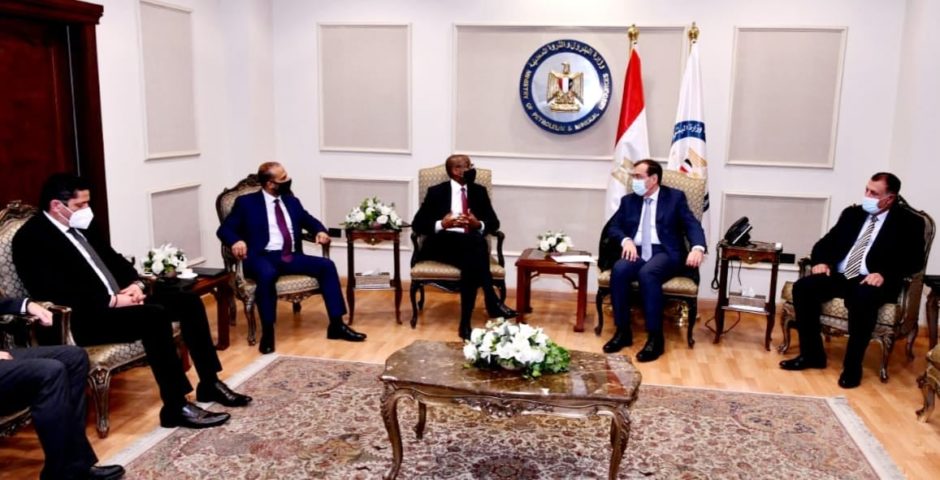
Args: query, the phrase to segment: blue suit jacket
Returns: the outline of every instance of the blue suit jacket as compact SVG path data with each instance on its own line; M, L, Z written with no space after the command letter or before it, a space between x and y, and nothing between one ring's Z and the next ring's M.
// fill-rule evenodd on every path
M661 246L680 264L684 263L683 253L687 249L683 239L687 238L692 246L697 245L706 246L706 240L702 226L689 208L685 195L682 191L660 185L655 223L657 233ZM631 193L622 197L620 205L611 220L607 236L619 246L625 237L635 238L640 226L643 202L643 197Z
M217 236L226 245L230 246L239 241L246 241L249 255L256 255L262 253L270 240L266 207L262 190L255 193L243 195L237 198L230 213L217 230ZM302 231L305 230L313 234L327 231L323 224L305 210L298 199L291 195L282 195L280 198L287 210L293 227L293 246L294 252L303 253Z

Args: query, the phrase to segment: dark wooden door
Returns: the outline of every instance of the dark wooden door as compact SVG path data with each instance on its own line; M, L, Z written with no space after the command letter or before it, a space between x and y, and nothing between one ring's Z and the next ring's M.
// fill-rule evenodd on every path
M96 223L108 234L107 190L105 181L95 29L103 10L101 6L73 0L1 0L0 5L0 208L12 200L20 200L36 206L42 183L48 175L58 172L70 172L87 178L92 184Z

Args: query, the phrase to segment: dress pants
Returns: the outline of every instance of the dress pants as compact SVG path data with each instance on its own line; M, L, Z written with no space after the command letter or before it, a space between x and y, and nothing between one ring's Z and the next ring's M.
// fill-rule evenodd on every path
M641 300L647 332L661 332L664 303L662 288L663 284L677 272L680 266L676 259L668 255L660 245L653 245L653 254L648 261L638 258L632 262L622 258L615 263L612 270L610 282L611 298L615 322L618 329L630 329L631 323L630 311L634 288L631 283L638 281Z
M489 245L484 236L477 233L464 233L444 230L428 237L422 250L421 259L438 261L457 267L461 273L459 285L461 297L461 323L469 327L476 300L477 290L482 287L486 306L491 311L499 305L499 299L493 288L493 280L490 268L490 258Z
M800 342L800 351L802 356L814 359L824 358L825 354L822 342L820 316L822 304L836 297L843 298L848 312L848 326L849 336L846 353L843 363L843 370L854 374L860 373L864 355L875 327L878 309L887 301L883 288L859 283L866 277L862 275L847 280L842 274L833 272L829 275L822 274L812 275L799 279L794 285L793 290L794 306Z
M45 346L32 348L14 349L11 353L13 360L0 360L0 414L9 414L28 406L31 410L31 417L45 455L45 464L39 477L44 480L84 478L98 460L85 434L86 408L85 386L89 368L88 357L83 348L74 346Z
M283 261L280 251L269 251L259 255L250 255L243 260L246 275L255 280L257 287L255 298L261 322L266 325L272 325L276 319L276 306L277 300L276 283L279 276L292 274L312 276L318 281L326 307L328 316L331 320L341 318L347 311L336 267L333 261L327 258L306 255L302 253L293 253L290 263Z
M222 368L212 341L204 306L199 296L188 292L166 291L148 297L144 305L108 309L94 313L73 312L72 321L73 336L79 345L91 345L129 342L141 340L146 352L146 356L160 390L161 399L168 408L180 407L186 402L185 395L193 390L186 375L173 338L172 321L179 321L182 335L201 381L214 381Z

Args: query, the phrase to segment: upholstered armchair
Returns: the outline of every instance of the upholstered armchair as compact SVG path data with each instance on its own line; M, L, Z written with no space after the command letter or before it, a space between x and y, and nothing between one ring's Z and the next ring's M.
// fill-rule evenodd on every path
M84 347L88 354L90 363L88 382L93 398L96 411L96 426L99 437L106 438L110 430L109 409L109 398L110 382L113 375L133 367L146 364L145 352L141 341L134 342L106 344ZM12 241L18 229L38 211L34 208L17 201L13 201L0 212L0 294L9 297L25 297L29 296L18 276L12 258ZM50 339L43 335L43 343L75 344L69 325L69 309L62 307L58 307L60 315L56 315L56 323ZM184 362L188 369L188 354L182 342L178 324L174 324L174 336Z
M926 370L918 379L918 385L922 390L924 401L924 406L916 412L918 416L918 420L925 423L929 418L934 408L935 400L936 395L940 392L940 345L937 345L928 352Z
M697 307L699 280L698 269L684 268L680 273L663 284L663 295L669 303L679 302L682 317L687 319L687 343L691 349L694 345L693 331L697 316ZM604 321L603 308L605 298L610 295L610 276L613 265L620 257L622 249L608 238L607 232L610 225L609 221L602 230L599 248L599 260L598 289L596 297L596 305L598 322L594 332L598 335L602 333ZM684 191L690 209L696 218L701 222L705 205L706 183L704 179L694 178L676 171L667 170L663 172L662 185Z
M913 359L913 346L918 330L918 319L923 287L924 274L935 234L935 222L926 212L917 210L902 200L900 205L923 219L925 226L924 234L925 246L922 270L903 280L902 288L895 303L885 303L879 310L872 338L882 346L882 360L879 374L882 382L887 382L888 377L887 367L894 344L899 340L907 338L906 354L909 361ZM842 298L835 298L823 304L821 316L822 331L827 341L834 336L843 336L848 334L848 311ZM781 326L783 330L784 342L777 348L780 353L788 352L791 340L791 329L797 328L793 299L793 282L785 282L782 293L783 305ZM799 277L809 276L812 267L810 259L806 257L799 260Z
M34 323L34 317L23 315L0 315L0 351L8 351L14 348L20 348L35 345L35 337L31 327ZM29 407L13 412L9 412L0 416L0 437L12 435L16 430L29 423Z
M419 310L423 309L425 297L424 285L432 285L442 290L453 293L459 292L460 269L442 262L426 260L419 261L420 252L426 237L412 231L411 236L413 247L410 275L410 297L412 308L411 328L416 328ZM496 257L490 256L490 270L501 300L505 301L506 291L505 277L506 273L503 246L506 235L499 230L486 237L492 253L492 240L496 239ZM442 165L434 167L419 169L419 205L423 202L429 187L436 185L449 180L445 167ZM476 183L486 188L488 194L492 200L492 170L477 168Z
M245 277L242 262L235 257L228 246L221 244L221 252L226 270L235 273L235 289L236 297L242 301L248 326L248 345L255 345L257 341L257 319L255 313L255 297L256 283L251 279ZM321 293L319 284L315 278L303 275L282 275L276 283L277 299L292 303L294 313L298 314L301 310L301 302L310 296ZM239 182L233 187L225 189L219 194L216 200L216 210L220 223L227 218L237 198L243 195L258 192L261 188L256 174L250 174ZM310 242L315 242L315 236L304 231L303 239ZM329 258L329 245L322 245L322 257Z

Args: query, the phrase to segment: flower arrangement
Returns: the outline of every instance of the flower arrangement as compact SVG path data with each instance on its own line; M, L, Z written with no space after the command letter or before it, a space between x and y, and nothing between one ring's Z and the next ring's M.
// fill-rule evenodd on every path
M168 243L156 248L151 249L147 254L143 262L144 273L166 276L173 276L179 271L187 268L187 259L184 252L171 244Z
M563 253L569 250L573 246L571 238L562 231L556 232L548 231L538 236L539 244L539 250L547 252L556 252Z
M534 328L526 324L518 324L514 321L498 318L487 322L486 327L473 329L470 339L465 341L463 352L469 366L481 368L503 368L509 370L523 370L524 378L536 378L545 373L557 373L567 371L570 361L570 355L568 351L548 338L541 328Z
M345 227L358 230L381 229L401 230L403 221L394 210L394 203L387 205L381 202L377 197L365 198L365 199L348 213L343 224Z

